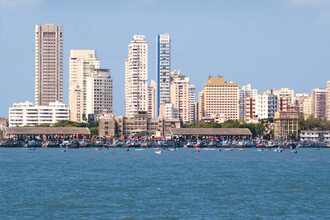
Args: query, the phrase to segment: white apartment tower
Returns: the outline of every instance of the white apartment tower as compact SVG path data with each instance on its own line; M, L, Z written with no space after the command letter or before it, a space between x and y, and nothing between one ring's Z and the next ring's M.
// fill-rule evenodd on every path
M86 117L92 116L92 118L96 117L99 113L105 112L110 114L113 113L113 83L111 78L109 69L94 69L91 73L86 79L86 86L87 88L86 93L87 99L86 108L87 106Z
M311 106L312 114L317 118L325 118L326 114L326 89L322 88L314 88L316 89L312 89L311 102Z
M100 60L95 57L95 50L70 50L69 67L69 97L70 115L71 121L82 122L87 120L87 88L86 84L87 80L91 73L95 69L100 69Z
M251 88L251 84L247 84L246 86L242 86L242 89L239 90L239 119L244 120L245 120L246 111L245 110L246 103L246 98L248 98L253 97L258 94L258 90L257 89L253 89Z
M159 109L162 103L164 102L168 103L170 100L170 82L171 60L171 42L170 35L168 34L159 34L157 37L157 116L159 113Z
M127 118L132 118L140 111L147 111L148 107L148 46L145 40L145 35L134 35L132 40L128 47L128 57L125 63L125 114Z
M62 27L57 25L51 24L45 24L43 25L35 25L35 104L40 106L41 105L49 105L49 103L57 102L63 102L63 80L62 61L63 53L62 49L63 45L62 36L63 34Z

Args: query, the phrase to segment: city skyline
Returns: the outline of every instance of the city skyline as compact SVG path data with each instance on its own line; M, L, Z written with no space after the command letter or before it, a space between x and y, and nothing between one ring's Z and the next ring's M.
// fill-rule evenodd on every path
M278 57L279 60L265 59L259 54L253 58L246 56L246 60L242 59L241 55L246 55L247 51L243 46L250 48L248 42L254 43L255 49L254 55L263 50L259 46L264 46L269 49L268 43L275 40L277 46L275 38L270 37L258 44L254 41L249 41L253 33L246 31L247 35L235 36L233 41L229 41L229 37L238 34L235 30L231 32L207 30L217 36L221 33L225 37L217 41L212 35L207 43L202 35L203 29L203 23L196 23L199 29L193 30L192 21L182 20L190 27L185 29L181 24L174 24L173 20L167 24L163 23L158 27L142 27L138 24L136 28L128 25L129 33L116 34L114 39L123 38L119 46L112 39L108 42L102 41L92 45L90 41L97 41L101 36L93 34L89 41L79 35L79 26L62 20L50 13L49 15L44 14L39 18L28 19L19 24L20 29L13 31L12 39L8 39L7 32L12 28L7 26L13 11L37 11L45 8L48 12L55 9L50 9L51 3L42 0L39 4L18 6L8 5L1 5L2 19L1 31L2 45L0 51L4 66L2 71L1 90L3 104L0 108L0 116L8 116L8 107L15 102L33 101L34 84L31 75L34 71L33 58L34 51L33 36L33 25L38 24L54 23L63 27L63 89L64 103L68 105L68 65L69 49L95 49L104 62L104 66L111 68L114 82L114 110L117 115L124 115L123 93L124 89L124 59L123 54L127 53L127 43L134 34L144 34L149 47L148 80L156 80L156 36L160 33L167 33L171 34L172 50L172 70L181 69L191 80L196 87L196 92L201 91L203 82L207 81L208 76L220 74L230 81L238 82L240 86L250 83L253 87L263 91L269 89L287 87L300 93L304 92L310 94L313 88L326 87L327 73L330 68L326 62L326 56L317 55L316 50L326 53L320 43L298 35L309 29L301 28L294 36L298 43L291 45L287 51L280 51L273 48L263 55L271 56L275 51L277 56L289 52L289 56L283 56L288 60ZM273 16L280 11L283 13L293 11L299 17L303 11L308 12L314 23L307 23L306 28L315 29L319 39L322 31L313 25L320 21L324 28L327 17L321 19L315 11L319 11L321 7L317 5L297 5L290 3L277 4L271 3L282 9L271 15ZM22 65L8 65L12 63L11 59L18 48L13 47L8 53L8 47L16 40L15 31L20 31L24 37L18 44L23 46L19 48L21 53L14 57ZM148 16L151 8L161 9L157 1L133 1L131 6L138 5ZM230 4L212 2L201 8L201 13L205 13L206 8L211 10L210 16L216 20L217 16L211 9L211 5L227 7L234 7ZM224 28L228 31L229 18L236 16L224 13ZM270 83L264 71L265 67L273 78ZM212 56L214 50L219 49L219 44L224 50L217 52L217 57ZM299 48L308 49L305 57L300 54ZM184 6L180 2L174 12L175 17L180 16L175 12ZM201 51L194 56L190 53L192 49ZM326 15L329 10L326 4L322 10ZM293 37L288 33L282 33L281 37ZM237 47L235 38L243 41ZM124 8L129 6L119 3L115 5ZM193 3L194 11L201 4ZM292 23L301 24L298 20L293 19ZM248 61L254 61L252 67L248 65ZM223 23L212 21L220 27ZM259 7L271 7L259 3ZM237 28L243 20L238 19ZM192 40L196 43L190 49ZM330 34L326 31L324 38ZM232 52L225 44L231 46ZM273 66L284 62L284 65ZM16 22L13 17L10 22ZM78 36L84 39L78 41ZM302 62L309 57L308 62ZM326 43L322 37L321 42ZM95 31L95 26L90 28ZM111 52L114 47L116 52ZM294 84L292 79L297 80ZM266 32L270 30L265 27ZM301 44L303 40L306 44ZM314 45L314 49L309 48ZM257 21L256 26L260 25ZM293 73L290 77L289 72Z

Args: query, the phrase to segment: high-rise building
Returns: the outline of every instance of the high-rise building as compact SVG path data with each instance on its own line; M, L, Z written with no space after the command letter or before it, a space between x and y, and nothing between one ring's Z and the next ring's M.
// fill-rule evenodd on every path
M294 90L292 90L288 88L283 88L279 89L275 89L269 90L264 93L269 94L273 94L278 96L278 100L280 100L282 97L282 100L286 100L288 103L289 104L294 104L295 100L294 95Z
M33 103L26 101L28 102L17 103L13 103L13 107L9 108L9 127L22 126L35 126L45 124L53 124L59 121L64 120L69 120L70 115L69 114L69 109L64 104L57 102L51 103L47 106L33 106Z
M170 83L171 61L171 42L170 35L168 34L159 34L157 37L157 116L159 113L159 109L161 104L164 102L168 103L170 100Z
M194 115L195 91L195 86L190 84L190 79L187 77L181 74L180 70L176 71L171 72L171 76L170 97L170 102L175 105L174 106L177 110L178 115L179 119L183 121L185 123L190 123L195 120L194 119Z
M305 119L312 115L312 103L311 98L309 98L305 100L303 104L303 111L304 117Z
M148 117L151 119L156 119L156 91L155 93L156 87L156 82L153 80L151 80L151 84L152 85L148 86Z
M126 117L132 118L136 115L141 111L147 111L148 107L148 52L148 46L145 40L145 35L134 35L133 39L128 46L128 57L125 63L125 113Z
M95 50L70 50L69 67L69 96L70 118L72 121L81 122L87 120L87 89L86 82L87 77L91 74L92 70L100 68L100 60L95 57Z
M308 100L309 99L309 95L306 93L298 93L296 94L295 103L296 109L298 112L299 113L303 113L304 111L304 102Z
M199 91L198 98L198 118L197 116L198 121L201 121L204 116L204 91L203 89L200 93Z
M35 25L35 104L40 106L41 105L49 105L49 103L57 102L63 102L63 82L62 61L63 53L62 49L63 45L62 39L63 35L62 27L57 25L51 24L45 24L43 25Z
M230 119L234 120L239 118L239 94L238 83L226 82L224 78L219 76L220 77L209 77L209 82L204 83L204 113L207 118L210 115L222 115L226 120Z
M257 89L253 89L251 88L251 84L247 84L246 86L242 86L242 89L239 90L239 119L244 120L245 120L246 113L245 110L246 102L245 104L246 98L253 97L258 94L258 90Z
M326 97L326 118L329 122L330 120L330 81L327 81Z
M109 69L94 69L91 73L86 79L86 83L87 91L86 90L87 101L86 105L88 110L86 112L87 118L96 118L98 114L100 114L105 111L107 113L113 113L113 83L111 78Z
M312 114L317 118L325 118L326 102L326 89L322 88L314 88L316 89L312 89L311 102L311 106Z
M267 119L274 118L275 113L278 108L278 98L276 95L270 94L258 94L254 96L246 98L246 105L245 110L246 108L246 113L245 120L250 121L250 120L254 120Z

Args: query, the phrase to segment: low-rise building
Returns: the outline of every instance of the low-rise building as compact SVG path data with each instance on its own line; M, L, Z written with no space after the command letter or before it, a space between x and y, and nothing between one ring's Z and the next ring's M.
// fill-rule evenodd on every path
M6 118L1 118L0 116L0 138L5 128L8 127L8 119Z
M275 139L279 139L278 140L292 137L297 138L298 136L298 112L296 111L277 111L276 113L275 111L274 122L275 126L274 129L274 133Z
M161 118L158 120L148 118L148 114L144 111L140 111L134 118L129 118L121 116L108 115L103 117L99 119L99 136L113 136L118 135L123 136L132 136L141 134L154 135L158 132L163 136L166 136L167 130L168 132L169 127L180 128L181 126L181 121L178 119L167 119Z
M319 142L330 142L330 130L320 131L302 130L304 131L300 131L299 134L300 141L304 141Z
M49 106L34 106L33 103L26 101L28 102L17 103L13 103L13 107L9 108L9 127L24 126L35 126L45 124L53 124L59 121L64 120L70 120L70 115L69 108L64 104L58 102L50 103L49 102Z

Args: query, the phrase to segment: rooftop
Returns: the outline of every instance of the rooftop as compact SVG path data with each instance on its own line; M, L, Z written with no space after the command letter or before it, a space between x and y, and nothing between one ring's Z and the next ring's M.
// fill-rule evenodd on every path
M224 136L228 135L247 136L251 136L252 134L248 128L170 128L170 133L173 135L211 135Z
M21 135L25 134L36 135L67 135L76 134L89 135L91 134L88 128L86 127L8 127L10 128L5 128L5 134L10 135Z

